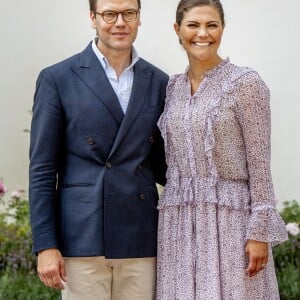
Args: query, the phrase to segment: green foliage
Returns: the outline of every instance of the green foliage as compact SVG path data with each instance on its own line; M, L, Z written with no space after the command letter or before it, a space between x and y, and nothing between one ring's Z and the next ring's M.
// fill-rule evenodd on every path
M295 266L291 265L287 265L284 269L285 270L278 271L277 269L277 276L280 293L280 299L283 300L299 300L300 298L300 278L299 269L296 269Z
M41 283L36 275L30 272L24 271L12 271L6 270L0 272L0 300L56 300L61 299L59 291L52 289L47 288Z
M277 276L280 293L281 300L300 300L300 234L294 235L289 234L289 240L284 243L277 246L273 248L273 253ZM281 215L286 223L295 223L300 224L300 205L296 201L284 202L284 209L282 210Z
M290 223L295 222L299 224L300 222L300 206L298 202L294 200L290 201L283 202L284 208L281 213L282 218L283 218L286 223Z
M29 220L29 213L28 202L24 197L24 194L21 194L22 197L14 197L5 203L6 207L6 210L0 214L0 270L8 268L12 270L18 270L20 269L30 271L34 271L36 267L36 261L31 252L32 245L31 240L31 234Z
M13 197L7 201L0 197L0 202L5 209L0 214L0 300L53 300L60 299L60 292L46 287L40 281L36 273L36 259L32 252L32 241L29 220L29 210L28 201L23 192L17 197Z

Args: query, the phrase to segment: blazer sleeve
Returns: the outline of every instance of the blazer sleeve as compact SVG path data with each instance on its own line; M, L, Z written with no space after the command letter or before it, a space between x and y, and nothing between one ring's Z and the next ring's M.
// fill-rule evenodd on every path
M43 70L40 74L37 80L34 98L32 123L31 126L30 153L29 180L29 195L30 215L33 238L33 252L37 252L49 248L57 248L58 244L56 232L55 207L55 200L59 159L60 147L63 147L62 136L64 131L63 126L64 122L63 111L60 102L59 94L54 80L49 71Z
M164 186L166 183L166 173L167 167L164 148L164 142L161 136L159 129L157 128L155 136L155 142L151 152L151 164L155 179L156 183L157 183Z
M270 161L271 148L270 143L271 130L270 109L269 101L270 97L269 90L258 74L254 71L248 73L241 78L239 83L237 106L237 114L242 130L246 153L251 203L251 215L247 232L247 239L269 242L274 245L287 240L287 235L285 226L280 216L275 207L275 201L273 185L271 176Z
M155 181L159 184L164 186L166 183L166 174L167 168L165 152L164 141L157 125L156 127L154 140L155 142L152 148L151 155L150 160L151 158L151 165L154 173ZM168 76L164 76L161 82L160 93L160 102L163 110L166 96L166 88L168 81Z

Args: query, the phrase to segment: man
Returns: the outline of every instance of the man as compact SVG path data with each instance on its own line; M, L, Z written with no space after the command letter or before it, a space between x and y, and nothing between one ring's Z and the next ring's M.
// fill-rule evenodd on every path
M64 61L43 70L38 77L33 109L30 151L30 209L33 238L33 251L38 254L38 271L41 281L48 286L62 290L63 299L107 300L150 299L154 298L157 215L156 205L158 196L155 181L164 185L166 168L162 143L156 124L163 109L167 75L138 56L132 45L136 37L140 21L140 0L90 0L90 15L93 26L97 32L97 38L82 52Z

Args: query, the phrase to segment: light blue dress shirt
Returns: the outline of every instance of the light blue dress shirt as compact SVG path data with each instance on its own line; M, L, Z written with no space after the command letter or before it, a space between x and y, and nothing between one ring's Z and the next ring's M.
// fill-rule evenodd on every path
M94 39L92 44L92 48L95 54L99 60L113 89L117 96L124 114L126 113L132 90L134 75L133 67L139 59L138 54L133 46L132 52L132 56L131 63L123 72L118 78L116 73L105 57L98 48L96 44L96 39Z

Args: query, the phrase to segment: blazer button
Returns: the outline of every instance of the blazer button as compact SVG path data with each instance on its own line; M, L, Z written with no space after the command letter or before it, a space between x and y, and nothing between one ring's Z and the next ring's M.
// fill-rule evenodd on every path
M142 170L143 168L142 164L141 166L140 164L138 167L138 170Z
M154 138L155 137L151 136L149 137L149 141L151 144L154 143Z
M107 162L106 165L107 168L111 168L112 166L110 162Z
M144 200L145 196L144 198L144 194L141 194L137 197L141 200Z
M89 145L93 145L95 143L93 139L92 138L88 138L87 141L87 142Z

